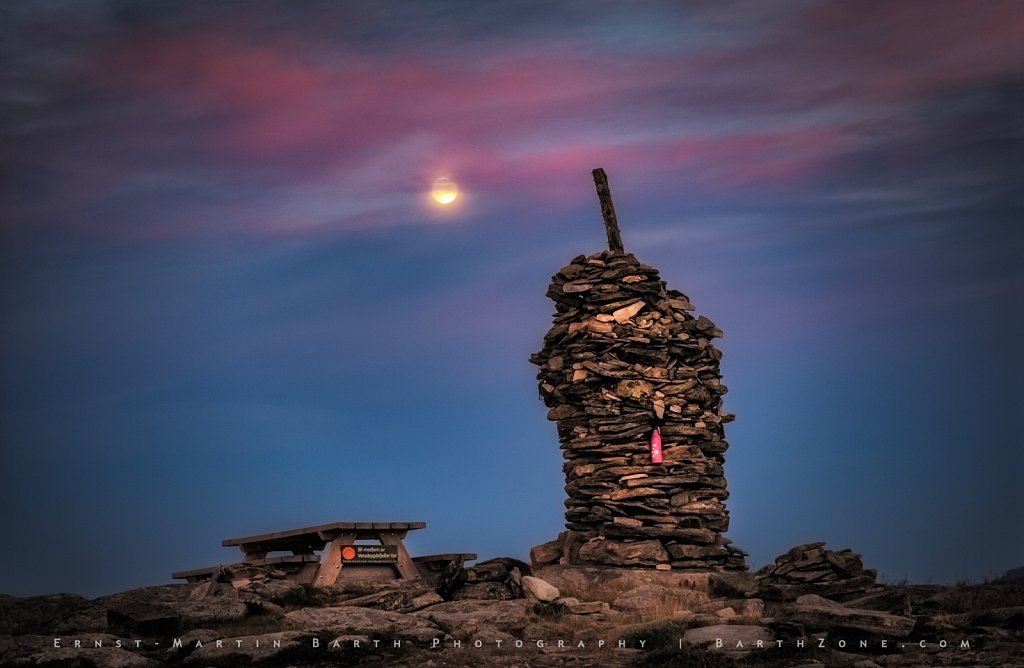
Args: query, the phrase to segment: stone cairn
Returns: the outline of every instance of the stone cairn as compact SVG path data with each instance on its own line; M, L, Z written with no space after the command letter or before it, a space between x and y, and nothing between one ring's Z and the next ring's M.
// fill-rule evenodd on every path
M543 349L530 358L539 368L538 377L541 396L549 408L548 418L556 422L564 459L567 531L555 542L535 548L534 561L619 566L653 566L660 569L745 570L744 553L721 534L728 529L727 492L723 469L725 442L723 425L734 417L722 411L722 396L726 391L719 372L720 352L710 342L723 334L709 319L690 315L694 308L685 294L668 288L654 268L641 263L623 248L603 169L593 170L611 250L575 258L555 275L547 294L556 304L555 322L545 337ZM657 427L663 440L660 463L653 463L652 440Z
M872 569L865 569L860 555L847 548L837 551L826 549L824 542L816 542L797 546L776 558L774 563L761 568L755 575L762 598L774 600L792 600L804 594L814 594L833 598L862 593L875 587L877 572Z

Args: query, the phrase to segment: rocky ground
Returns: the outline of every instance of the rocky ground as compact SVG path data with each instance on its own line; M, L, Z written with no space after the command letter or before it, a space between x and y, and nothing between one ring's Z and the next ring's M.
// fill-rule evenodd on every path
M536 568L513 559L499 559L448 572L437 581L349 583L316 590L270 574L237 587L229 583L176 584L140 589L91 600L67 594L20 599L0 596L0 665L135 667L166 665L205 666L259 665L264 666L698 666L702 667L757 666L1024 666L1024 585L1013 581L957 586L877 584L853 552L826 550L821 543L796 547L756 574L671 571L557 564Z

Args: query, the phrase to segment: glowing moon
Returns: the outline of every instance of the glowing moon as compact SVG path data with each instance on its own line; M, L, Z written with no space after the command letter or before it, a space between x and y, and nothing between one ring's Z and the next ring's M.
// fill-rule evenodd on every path
M434 181L432 188L431 194L434 200L439 204L446 205L455 201L459 194L457 186L453 181L445 177L441 177Z

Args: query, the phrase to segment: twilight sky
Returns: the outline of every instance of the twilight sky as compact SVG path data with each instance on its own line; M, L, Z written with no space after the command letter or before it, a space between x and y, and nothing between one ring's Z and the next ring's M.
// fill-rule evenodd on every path
M22 595L69 591L92 595L167 581L172 570L237 560L222 538L338 520L426 520L407 542L414 553L462 551L522 557L563 527L561 455L527 360L550 325L549 278L575 255L600 251L605 240L589 170L607 169L626 246L722 328L727 409L738 416L727 428L730 536L757 568L795 544L817 539L856 550L887 579L939 582L983 578L1024 564L1022 394L1024 2L601 2L151 2L54 0L0 5L0 504L0 592ZM427 200L430 182L441 175L458 181L463 197L444 211Z

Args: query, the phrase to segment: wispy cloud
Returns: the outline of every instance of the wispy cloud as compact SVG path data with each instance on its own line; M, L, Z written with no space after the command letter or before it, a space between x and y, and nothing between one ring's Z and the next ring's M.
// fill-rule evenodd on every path
M584 174L599 163L647 183L655 190L674 180L696 190L735 192L781 184L812 185L866 144L878 140L879 125L920 96L1020 73L1019 4L991 2L969 10L957 3L920 11L889 3L798 5L763 16L765 28L748 32L743 19L717 8L661 17L678 22L678 39L656 37L657 48L631 48L620 33L614 45L603 44L598 18L566 31L561 41L535 23L510 21L485 50L480 34L459 43L434 33L406 41L398 38L420 10L408 6L388 19L364 8L355 11L382 31L374 41L361 34L323 30L315 21L293 22L285 9L187 11L177 20L155 9L113 19L89 13L87 38L60 47L56 32L43 48L25 43L6 73L20 83L6 99L5 123L13 143L7 160L25 188L5 193L6 225L162 237L232 233L310 234L429 222L418 196L436 173L452 173L474 194L476 214L502 209L511 196L571 208L589 201ZM747 40L703 40L709 26ZM316 8L325 19L341 19L328 4Z

